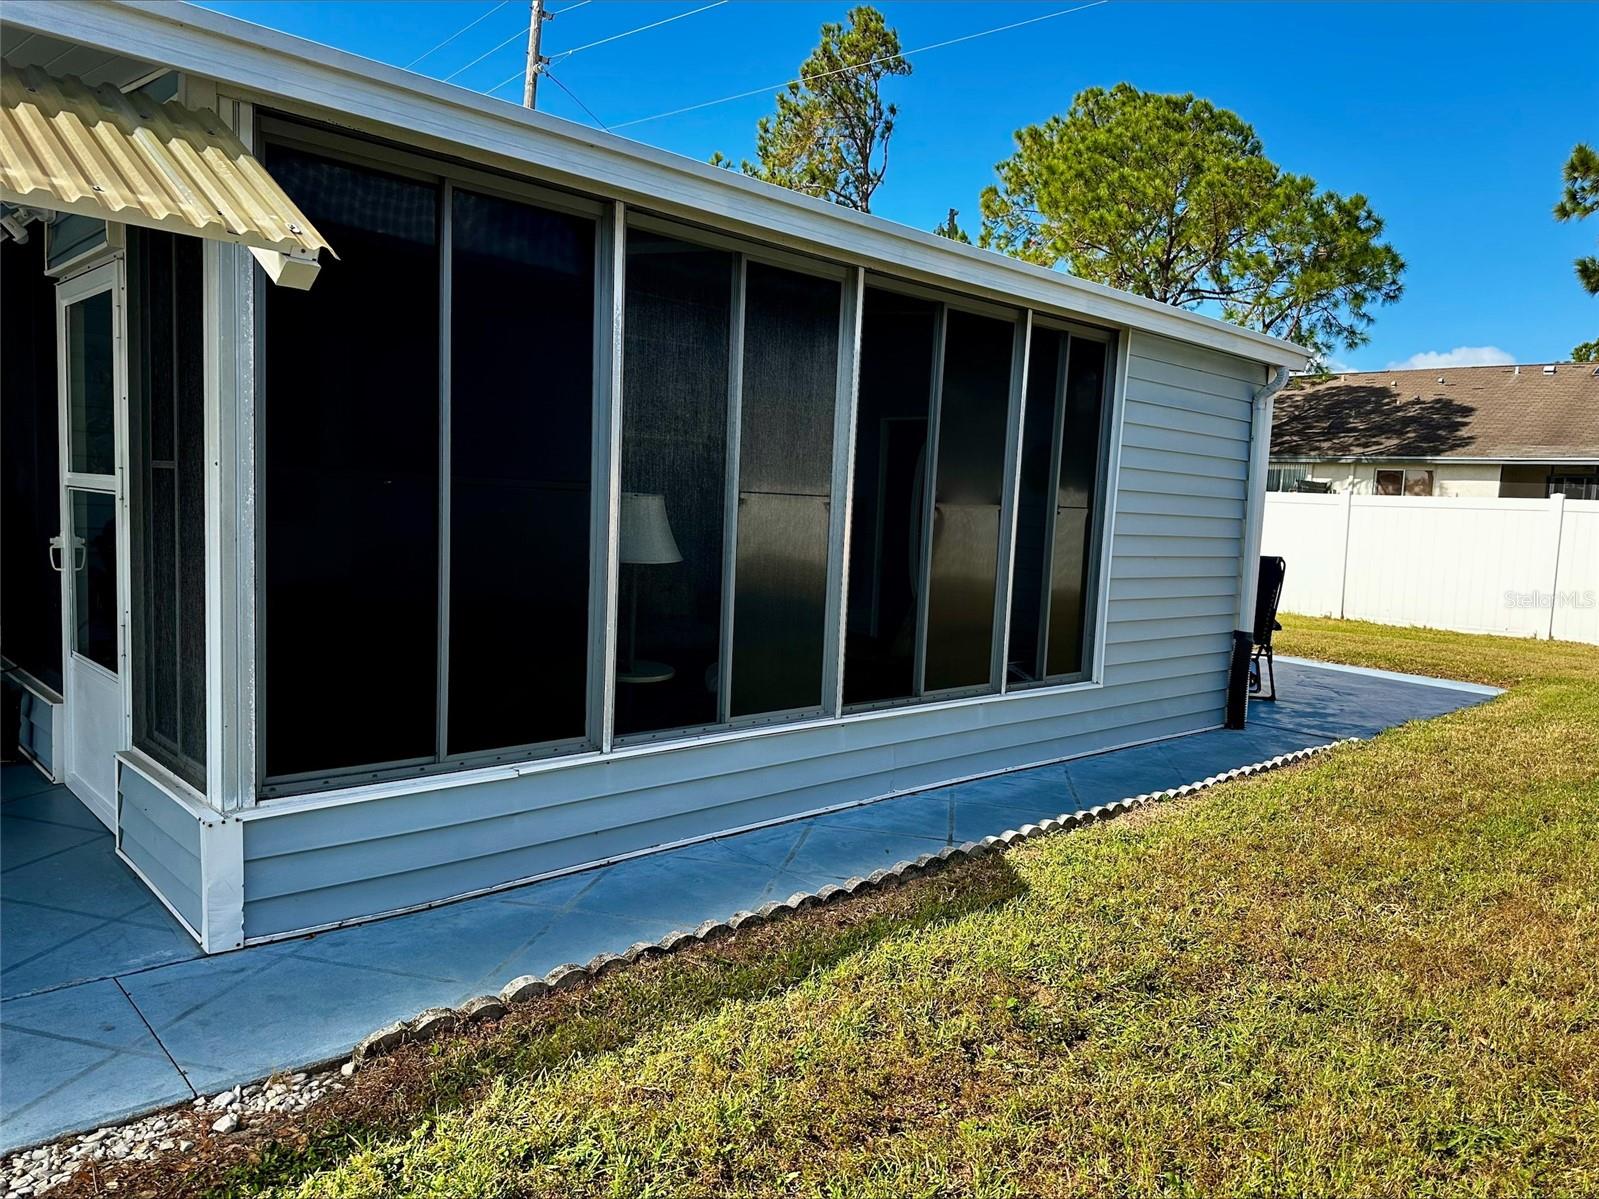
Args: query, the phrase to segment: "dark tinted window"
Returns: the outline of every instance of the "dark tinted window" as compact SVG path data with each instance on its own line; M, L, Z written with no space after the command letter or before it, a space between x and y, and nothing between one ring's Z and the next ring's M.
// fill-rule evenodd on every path
M117 644L118 602L117 598L116 497L109 492L69 490L70 505L74 608L74 633L72 643L75 652L114 673L118 673Z
M623 491L620 575L621 598L615 727L619 734L710 724L717 719L722 605L733 255L632 229L627 241L621 485Z
M750 262L746 269L736 575L731 716L817 707L821 700L834 416L837 386L840 285L836 282Z
M1102 414L1108 367L1108 345L1053 329L1034 327L1030 347L1012 595L1009 676L1012 684L1076 675L1084 670L1086 646L1086 604L1095 544L1093 525L1100 471Z
M1092 524L1101 455L1100 427L1108 366L1106 344L1074 336L1070 341L1068 371L1065 379L1051 574L1047 673L1053 677L1077 674L1084 669L1086 596L1091 570Z
M928 691L986 685L990 678L1007 423L1014 326L1008 322L953 310L947 314L940 407L924 689Z
M1049 595L1049 547L1053 527L1057 426L1060 413L1058 402L1065 365L1066 333L1035 327L1031 336L1021 452L1016 535L1011 596L1009 667L1011 683L1035 680L1043 676L1044 619Z
M582 737L585 731L588 644L591 442L594 346L594 223L590 220L457 189L452 233L450 559L448 751L457 754Z
M434 186L274 146L268 164L275 178L336 248L309 292L269 286L264 289L263 417L264 751L268 777L431 757L435 752L437 612L439 552L439 333L438 192Z
M928 421L939 305L868 287L864 296L857 405L844 696L847 705L910 697L915 694L914 667Z
M4 585L0 606L0 634L4 656L54 690L61 691L61 576L51 567L49 545L61 531L55 299L54 282L43 274L43 236L32 236L26 244L7 238L0 246L0 375L0 455L0 489L0 578Z

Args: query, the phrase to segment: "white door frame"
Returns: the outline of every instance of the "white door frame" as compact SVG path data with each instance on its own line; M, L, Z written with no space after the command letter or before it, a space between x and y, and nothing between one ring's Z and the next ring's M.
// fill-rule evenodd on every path
M115 754L129 746L131 733L131 688L129 655L131 534L126 483L128 442L126 286L124 258L120 255L57 284L56 291L61 549L63 694L65 701L62 777L69 789L110 829L116 828ZM112 301L113 415L114 445L112 474L79 473L72 469L67 308L100 293L109 293ZM113 495L116 526L116 674L74 651L76 611L73 574L76 559L71 506L72 491L93 491ZM95 724L113 729L109 743L93 746L94 761L80 761L79 735ZM93 721L84 704L114 704L114 711L101 710Z

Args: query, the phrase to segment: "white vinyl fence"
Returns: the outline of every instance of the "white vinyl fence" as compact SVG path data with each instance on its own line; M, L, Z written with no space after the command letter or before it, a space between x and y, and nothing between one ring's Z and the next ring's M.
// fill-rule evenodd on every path
M1599 643L1599 501L1440 498L1269 493L1266 500L1261 553L1287 560L1281 611L1435 628Z

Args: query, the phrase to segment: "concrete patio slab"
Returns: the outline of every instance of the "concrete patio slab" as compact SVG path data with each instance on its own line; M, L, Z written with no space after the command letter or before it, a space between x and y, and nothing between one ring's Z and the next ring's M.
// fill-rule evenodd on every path
M865 804L647 855L422 912L206 958L112 853L109 835L64 791L13 767L4 775L4 873L0 878L5 924L0 1014L5 1085L0 1091L0 1152L131 1116L201 1093L342 1056L368 1031L431 1006L454 1006L522 974L538 974L743 910L1067 812L1185 784L1285 753L1455 710L1496 694L1494 689L1279 660L1280 702L1252 704L1248 730L1209 731Z
M200 956L195 942L142 882L116 858L113 835L63 787L53 786L29 766L6 766L0 778L0 960L0 998L9 998Z
M111 1122L194 1097L193 1091L115 980L102 980L0 1002L0 1112L4 1112L0 1140L6 1149L56 1136L68 1128Z

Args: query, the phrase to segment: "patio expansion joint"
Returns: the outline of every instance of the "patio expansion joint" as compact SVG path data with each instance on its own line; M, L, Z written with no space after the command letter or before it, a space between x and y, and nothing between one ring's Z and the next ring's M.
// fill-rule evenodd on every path
M120 978L113 977L112 980L124 998L138 1017L156 1044L190 1092L191 1097L198 1097L199 1093L194 1086L187 1073L183 1070L137 1003L123 985Z
M542 976L525 975L511 980L495 995L477 996L458 1008L431 1007L408 1021L396 1021L374 1031L360 1041L350 1057L352 1067L379 1057L408 1042L427 1040L480 1020L499 1018L509 1007L594 980L641 959L668 954L696 943L722 939L743 928L785 919L806 908L828 904L865 891L896 886L921 876L934 873L951 863L1002 852L1027 840L1111 819L1148 804L1188 796L1229 781L1300 762L1327 751L1365 739L1349 737L1297 749L1186 784L1070 812L920 856L876 871L864 878L857 876L807 892L797 892L785 900L765 903L752 912L740 910L725 920L708 920L691 930L675 930L652 942L637 942L621 953L600 953L585 964L563 963Z

